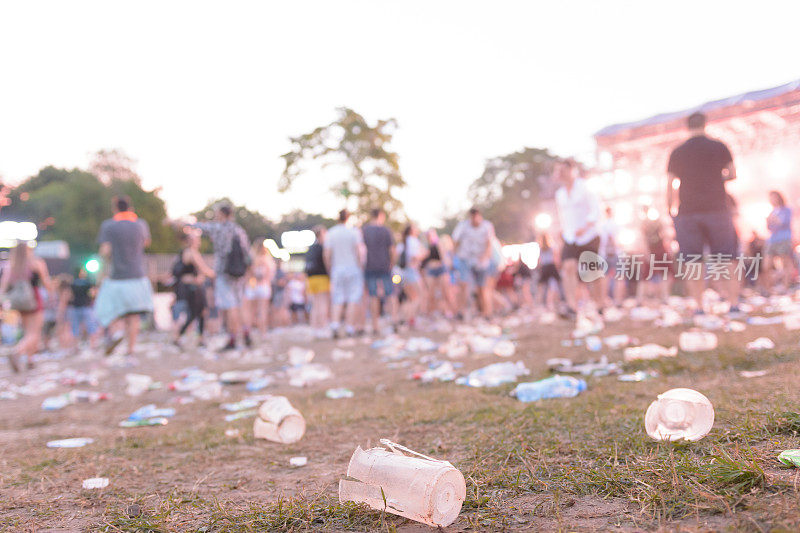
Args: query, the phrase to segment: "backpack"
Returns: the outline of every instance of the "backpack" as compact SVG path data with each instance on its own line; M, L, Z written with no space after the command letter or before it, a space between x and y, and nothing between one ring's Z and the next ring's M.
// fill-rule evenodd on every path
M9 302L11 309L22 312L31 312L37 310L38 304L33 286L28 280L19 280L12 285L6 296Z
M224 273L234 278L239 278L245 275L248 267L248 257L245 253L241 245L240 239L238 235L234 234L231 245L231 248L226 258L224 270Z
M403 247L400 255L398 259L398 267L402 269L406 268L407 262L407 254L406 252L407 248L406 243L403 243Z

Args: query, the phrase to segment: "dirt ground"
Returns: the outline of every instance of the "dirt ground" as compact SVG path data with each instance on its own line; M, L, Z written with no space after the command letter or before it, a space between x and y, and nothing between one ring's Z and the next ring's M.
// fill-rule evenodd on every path
M214 356L211 352L172 349L158 333L147 334L135 367L119 368L100 357L70 357L42 362L34 373L66 368L107 370L98 387L62 386L46 394L0 401L0 529L7 531L180 531L361 530L428 531L429 527L363 507L337 503L337 485L356 446L371 447L384 437L452 463L464 473L469 493L459 519L446 530L683 531L732 530L800 530L798 471L780 468L774 456L782 449L800 448L797 382L800 376L798 334L779 325L749 326L743 333L717 331L721 344L715 351L626 365L624 370L655 369L660 377L639 383L621 383L614 376L588 377L589 390L577 397L524 404L507 395L512 387L472 388L450 382L423 383L410 378L432 354L418 354L390 363L382 360L369 337L354 341L310 340L304 330L285 332L258 343L255 351ZM283 445L252 438L252 417L227 423L219 403L237 401L249 395L243 384L224 386L225 398L179 405L172 400L185 394L161 388L133 397L124 394L126 372L146 374L165 384L174 380L173 371L191 366L212 372L261 368L278 379L260 393L286 395L307 419L307 431L300 443ZM649 439L643 429L643 412L657 394L674 387L695 387L710 397L717 411L716 426L705 440L689 445L662 444ZM542 326L534 313L517 315L528 322L505 331L516 341L516 354L507 360L523 361L532 373L522 380L531 381L550 375L545 360L556 356L582 361L599 356L582 346L563 346L574 325L561 321ZM301 388L291 387L283 374L288 347L303 345L316 351L315 361L331 367L333 378ZM626 319L607 325L601 336L627 332L646 342L674 345L685 326L665 328ZM42 398L75 388L113 393L109 401L71 405L56 411L41 410ZM178 410L166 426L131 428L117 427L133 410L150 403ZM452 362L463 364L458 374L506 359L490 354L470 355ZM48 440L90 436L95 442L80 449L49 449ZM774 350L746 352L744 343L768 335L778 344ZM108 476L111 485L101 490L82 490L82 479ZM350 387L353 399L328 399L324 392L331 387ZM333 361L331 352L336 347L355 352L353 360ZM0 380L23 383L0 363ZM447 333L425 331L412 333L444 342ZM309 464L298 469L288 465L293 456L306 456ZM611 361L622 361L622 350L602 349ZM744 378L741 370L768 370L764 377ZM238 436L225 436L226 428L240 431Z

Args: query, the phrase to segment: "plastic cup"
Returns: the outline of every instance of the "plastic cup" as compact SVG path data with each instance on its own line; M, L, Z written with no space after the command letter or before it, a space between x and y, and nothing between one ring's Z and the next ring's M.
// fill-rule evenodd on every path
M668 391L658 396L657 400L651 403L645 415L645 428L649 436L657 440L663 440L674 441L678 440L697 441L706 436L713 426L714 420L714 411L713 406L706 396L694 390L685 388L676 388Z

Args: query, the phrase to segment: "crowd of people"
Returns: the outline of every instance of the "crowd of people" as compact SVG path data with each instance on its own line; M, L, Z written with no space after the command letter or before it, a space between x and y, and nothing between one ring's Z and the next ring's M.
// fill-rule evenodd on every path
M523 307L541 307L570 320L581 314L602 322L604 312L628 299L664 301L678 282L695 303L690 312L703 313L701 293L709 283L728 299L731 313L737 313L741 288L746 284L764 292L789 288L797 279L798 268L792 232L792 212L780 191L768 192L773 209L765 222L770 235L764 240L755 235L745 243L738 226L736 204L724 186L737 175L729 148L705 134L705 117L697 112L688 118L689 139L673 151L669 157L666 210L674 223L672 229L652 206L642 206L639 251L621 245L613 209L594 194L573 159L556 161L552 174L559 186L555 193L559 233L538 232L537 258L506 257L492 223L474 206L448 235L410 223L399 232L392 231L382 208L377 205L363 222L346 210L339 211L336 225L314 227L315 240L301 260L287 265L272 256L262 237L251 243L229 205L219 205L214 220L181 227L181 249L171 269L175 344L181 345L192 327L200 344L208 334L225 333L227 351L264 338L270 330L300 323L308 324L318 338L380 334L415 328L421 316L457 320L479 316L485 319ZM74 346L83 338L91 347L100 344L108 355L126 338L126 354L134 353L143 315L153 312L152 284L147 272L145 250L151 241L148 225L136 215L129 197L119 196L113 200L113 216L101 224L98 240L99 252L109 269L97 287L82 268L73 275L51 279L46 264L25 241L13 248L0 280L0 290L12 310L19 312L23 334L9 358L12 369L19 371L24 356L28 366L48 335L54 331L63 345ZM207 262L200 250L205 235L213 247L213 260ZM700 275L688 276L689 266L699 266ZM606 265L599 273L590 271L591 265Z

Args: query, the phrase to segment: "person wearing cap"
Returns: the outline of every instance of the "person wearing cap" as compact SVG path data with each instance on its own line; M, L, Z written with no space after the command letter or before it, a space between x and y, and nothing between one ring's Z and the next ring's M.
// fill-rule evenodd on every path
M477 289L482 315L488 318L492 313L492 291L488 278L492 249L492 243L495 237L494 225L489 221L484 219L478 207L472 207L468 212L468 218L459 222L452 235L452 239L456 247L456 252L453 265L456 270L461 288L462 303L465 303L472 286Z
M151 237L147 223L135 214L130 198L126 196L118 196L113 199L114 216L102 222L98 238L100 255L110 262L110 275L101 283L95 302L95 316L104 329L106 338L105 352L108 356L123 339L122 333L113 331L122 323L127 335L127 355L133 355L140 327L140 315L153 311L152 287L147 275L144 249L149 246Z
M364 279L363 266L365 253L362 232L349 223L351 216L348 210L344 209L339 212L339 222L328 231L323 246L325 263L330 274L332 312L331 321L331 329L335 339L340 333L341 322L344 314L345 330L348 335L355 335L364 288Z

